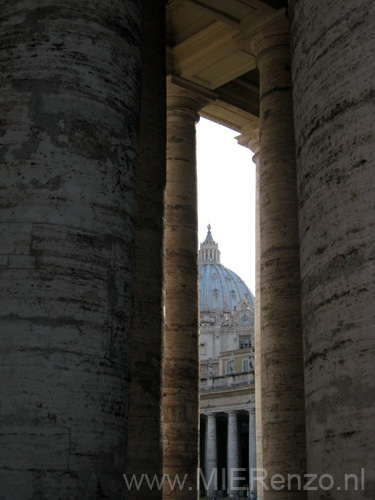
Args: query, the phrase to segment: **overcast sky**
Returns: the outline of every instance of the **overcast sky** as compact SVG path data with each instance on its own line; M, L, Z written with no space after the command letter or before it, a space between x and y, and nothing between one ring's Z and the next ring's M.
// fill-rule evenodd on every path
M255 295L255 166L251 160L252 154L249 149L239 146L235 138L238 133L205 119L201 118L197 126L198 199L199 237L199 242L203 242L207 233L207 225L211 223L213 239L218 242L221 253L221 263L236 273L244 280Z

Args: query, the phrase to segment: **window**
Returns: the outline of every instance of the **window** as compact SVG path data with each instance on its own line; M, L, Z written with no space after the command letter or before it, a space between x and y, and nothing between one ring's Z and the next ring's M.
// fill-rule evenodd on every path
M248 372L249 370L249 359L243 359L242 362L242 371L244 372Z
M205 343L201 343L200 346L200 354L202 355L206 355L207 353L207 344Z
M242 349L247 348L251 346L250 341L250 336L240 336L239 339L239 348Z

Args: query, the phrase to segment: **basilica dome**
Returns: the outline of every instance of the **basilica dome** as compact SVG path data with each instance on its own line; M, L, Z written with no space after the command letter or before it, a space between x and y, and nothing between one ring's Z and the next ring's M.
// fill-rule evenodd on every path
M247 304L252 310L254 306L254 296L242 279L236 273L225 267L220 262L220 252L218 248L218 244L214 241L211 232L211 227L209 224L207 235L205 241L200 245L199 256L199 299L201 311L217 310L218 309L227 312L236 310L240 304Z

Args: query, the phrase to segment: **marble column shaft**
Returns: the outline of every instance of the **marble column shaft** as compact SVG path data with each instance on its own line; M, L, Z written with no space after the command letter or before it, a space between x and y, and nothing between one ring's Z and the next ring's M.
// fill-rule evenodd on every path
M1 199L0 213L1 294L0 317L2 350L0 372L0 400L1 446L0 495L3 500L42 498L46 500L96 498L119 500L126 496L123 475L125 470L129 389L129 367L133 296L133 269L138 151L141 51L141 2L132 0L95 0L91 2L16 0L1 4L0 19Z
M206 441L206 484L211 480L208 490L213 493L218 489L218 478L217 463L218 459L217 454L217 437L216 418L216 414L207 414Z
M251 491L257 491L257 486L256 481L251 482L252 477L255 477L255 473L254 469L258 468L257 467L256 440L256 430L255 417L256 419L255 411L255 407L251 407L249 410L249 478L250 482L249 483ZM253 473L251 472L253 469Z
M294 131L290 63L289 26L285 11L281 10L269 18L259 29L257 34L251 38L251 49L256 56L260 75L260 158L259 193L260 232L261 344L260 349L261 367L262 459L269 476L280 474L287 478L288 474L305 474L305 436L304 413L303 358L301 325L298 221ZM271 489L263 492L265 500L276 498L289 500L291 492ZM306 491L297 491L292 493L294 498L306 498Z
M175 488L172 492L166 483L163 494L165 498L191 499L197 497L198 445L199 423L199 337L197 210L196 145L195 125L199 118L198 111L206 104L211 93L202 89L202 93L197 93L194 86L186 84L184 80L174 77L168 77L167 88L167 174L165 226L165 320L163 386L163 452L164 472L172 475L179 474L182 479L186 473L187 478L183 489Z
M374 126L375 24L375 3L362 0L329 1L323 9L318 9L309 1L289 1L292 26L294 109L296 130L302 289L302 315L305 356L306 412L308 472L331 475L335 482L334 498L339 500L375 498L375 410L374 363L375 341L374 303L375 289L375 240L374 236L375 218L375 130ZM344 474L356 474L360 481L362 467L365 471L364 489L351 483L350 495L345 489ZM308 498L317 498L328 493L320 488Z
M139 480L143 473L152 477L156 474L161 478L162 472L161 413L162 379L163 315L163 238L164 192L166 180L166 128L165 123L166 103L165 56L165 40L162 35L165 31L165 0L143 0L143 51L139 165L138 169L137 190L136 244L135 267L135 290L131 366L131 387L128 432L128 448L126 472L130 478L133 473ZM144 499L146 495L149 500L159 500L163 492L155 484L151 492L145 480L139 489L134 487L127 493L129 500Z
M261 317L260 308L261 300L260 277L260 224L259 201L259 171L260 167L259 148L259 128L255 128L237 137L239 144L250 149L254 154L252 159L256 167L256 282L255 305L254 351L255 385L255 409L256 421L255 430L256 446L255 465L249 465L251 475L251 467L260 469L263 467L262 452L262 434L261 393ZM263 500L263 490L259 490L258 495L258 500ZM255 481L253 491L258 488ZM255 477L255 470L253 474Z
M228 426L227 449L227 484L229 489L233 494L237 491L231 488L238 487L237 481L233 480L235 478L239 475L238 471L234 470L239 468L239 449L238 426L237 414L234 410L228 413Z

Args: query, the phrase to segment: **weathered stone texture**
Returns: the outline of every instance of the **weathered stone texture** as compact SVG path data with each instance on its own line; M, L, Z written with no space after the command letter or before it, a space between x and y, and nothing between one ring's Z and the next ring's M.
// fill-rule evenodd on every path
M256 249L256 267L255 271L256 277L255 310L254 346L255 376L255 409L252 405L249 411L249 468L250 472L249 481L250 489L257 493L257 499L263 500L263 489L257 487L256 480L251 480L258 474L254 471L251 476L251 468L263 469L263 463L262 433L261 396L261 321L260 306L261 302L260 277L260 223L259 200L260 196L259 187L260 166L259 143L259 128L255 128L237 137L239 144L250 149L254 153L252 160L256 167L256 227L255 231Z
M374 357L375 338L374 315L375 273L374 261L375 193L375 131L374 126L375 104L375 30L375 3L362 0L339 1L329 0L322 9L317 2L291 1L295 122L297 150L301 252L302 302L305 360L308 464L309 473L331 474L342 489L329 498L346 499L350 496L344 489L344 474L360 474L361 467L365 467L365 491L351 491L350 499L375 498L375 472L367 465L375 463L375 396ZM310 498L328 498L326 491L317 490Z
M259 151L259 138L258 143L254 150L254 155L253 160L256 165L256 283L255 306L255 320L254 343L255 383L255 403L256 433L256 467L260 469L263 468L263 448L261 404L262 397L261 392L261 376L262 372L261 367L261 316L260 312L261 298L260 275L260 224L259 201L260 196L259 187L260 166ZM263 500L263 490L256 485L249 485L256 489L259 500Z
M196 136L195 125L199 118L198 111L208 100L209 91L205 91L203 96L183 87L184 83L182 79L168 77L167 88L167 175L165 229L165 323L163 377L163 449L164 473L174 475L178 473L181 479L188 474L184 489L175 488L172 492L167 484L163 493L164 498L192 499L198 497L197 483L199 419L199 316L198 291L197 193L196 162Z
M163 393L163 450L164 472L171 474L189 474L189 484L193 489L193 495L184 489L180 492L165 492L165 498L178 496L194 498L197 494L195 476L198 462L199 390L198 315L197 257L198 250L197 239L195 136L195 123L198 119L198 115L192 112L187 116L175 113L168 113L167 130L167 181L165 243L166 248L165 295L165 335Z
M293 115L290 64L289 29L285 13L281 11L268 20L253 40L252 44L260 74L260 125L259 208L260 264L260 323L261 327L260 348L261 390L262 461L268 475L281 474L286 478L288 474L304 474L306 461L304 426L303 356L300 311L300 288L296 172L294 149ZM289 499L291 494L296 498L304 499L306 495L305 491L294 492L270 490L264 490L261 494L264 499Z
M162 473L161 410L161 366L163 339L163 232L164 196L166 177L166 99L165 54L165 6L164 0L145 0L143 4L143 54L140 141L137 199L134 319L132 336L131 383L127 471L128 475L135 474L139 478L146 473L152 478L156 474L160 477ZM162 491L156 487L151 491L145 481L140 489L133 487L127 494L128 499L161 499Z
M123 498L128 394L128 347L131 319L135 202L140 59L140 7L137 1L56 1L17 0L1 3L0 18L0 213L1 315L0 499L9 500Z

